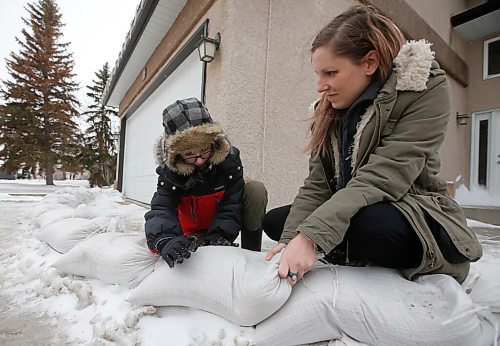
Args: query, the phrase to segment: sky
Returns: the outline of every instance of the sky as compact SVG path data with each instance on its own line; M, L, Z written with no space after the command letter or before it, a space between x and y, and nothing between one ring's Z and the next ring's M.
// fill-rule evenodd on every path
M62 30L63 35L61 42L70 42L69 51L73 53L75 64L74 72L76 76L76 81L81 85L77 96L84 105L85 99L86 86L92 83L95 74L107 61L112 69L113 68L123 45L140 0L55 0L59 7L62 17L62 21L65 25ZM26 27L21 18L28 19L28 13L24 8L27 3L32 3L36 1L16 0L0 0L0 81L8 78L5 59L9 57L10 53L19 51L19 46L14 37L24 39L21 30Z
M255 342L262 345L290 345L292 340L305 344L331 338L339 342L317 344L357 346L369 344L402 345L408 340L430 345L429 338L439 345L498 345L500 314L500 250L499 227L468 220L469 227L480 227L477 233L485 254L480 261L472 263L469 277L461 286L451 278L441 275L425 276L415 282L407 281L390 269L371 268L331 267L321 273L323 281L313 271L297 282L291 295L288 282L277 277L277 263L260 264L256 253L230 247L231 259L222 247L201 248L187 261L171 270L162 259L147 250L144 237L144 208L124 202L119 192L112 189L88 188L88 181L56 181L57 192L52 193L42 180L0 182L0 232L0 344L109 345L181 346L194 345L248 346ZM238 312L254 308L260 313L263 301L273 303L284 295L288 298L281 308L254 328L240 326L223 317ZM188 302L199 309L169 305L162 299L179 299L192 294ZM41 193L50 193L45 197L23 194L24 188L36 188ZM263 244L264 252L276 244L264 235ZM130 303L141 296L150 302L146 306ZM206 257L210 252L221 261L216 265ZM317 323L311 323L311 311L317 314ZM398 315L398 323L385 324L380 321L393 321ZM331 313L332 305L341 313ZM180 280L167 280L172 275ZM218 295L219 290L225 293L223 298ZM413 325L409 330L400 326ZM262 275L256 276L256 267ZM202 307L214 313L202 311Z

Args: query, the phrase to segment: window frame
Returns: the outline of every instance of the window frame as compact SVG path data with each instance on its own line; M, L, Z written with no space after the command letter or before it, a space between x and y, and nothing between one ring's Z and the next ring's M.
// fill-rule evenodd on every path
M500 77L500 73L490 75L488 74L489 52L489 44L498 41L500 41L500 36L498 36L484 41L483 50L483 80L491 79L493 78Z

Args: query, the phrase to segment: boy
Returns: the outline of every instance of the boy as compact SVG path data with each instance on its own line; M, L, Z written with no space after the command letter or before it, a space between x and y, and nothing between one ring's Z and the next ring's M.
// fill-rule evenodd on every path
M166 133L157 141L156 152L158 181L157 190L151 201L151 210L145 214L146 223L145 229L148 246L151 250L161 255L170 267L185 260L196 250L198 245L227 245L238 246L234 242L242 228L243 194L251 198L252 211L247 217L254 225L253 238L258 238L258 250L260 250L261 224L267 202L267 194L262 184L257 182L246 186L243 177L243 169L239 155L239 150L231 145L220 125L214 122L204 105L194 97L183 100L178 100L163 111L163 125ZM253 186L250 193L248 187Z

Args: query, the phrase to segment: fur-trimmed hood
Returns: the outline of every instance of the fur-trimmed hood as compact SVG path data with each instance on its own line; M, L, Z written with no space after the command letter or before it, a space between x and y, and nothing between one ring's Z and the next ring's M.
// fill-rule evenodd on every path
M188 128L182 131L178 131L173 135L168 136L164 134L156 141L155 148L155 157L157 165L165 164L171 170L182 175L189 175L194 172L195 166L190 164L185 164L177 159L179 154L186 151L191 151L196 152L213 145L214 153L212 157L207 161L211 164L217 165L224 161L230 151L231 145L226 135L218 123L207 123L205 124Z

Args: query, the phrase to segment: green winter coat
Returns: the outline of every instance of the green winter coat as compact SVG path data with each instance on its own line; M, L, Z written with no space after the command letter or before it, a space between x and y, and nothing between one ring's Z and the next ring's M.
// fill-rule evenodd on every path
M476 237L467 226L465 216L456 202L448 195L446 183L437 176L440 166L438 151L444 138L450 113L450 100L449 87L445 74L433 57L429 44L423 41L405 43L394 62L393 71L374 101L361 118L354 140L352 167L353 176L345 188L333 194L329 188L324 168L319 155L312 156L309 163L309 174L294 201L280 242L287 243L300 231L309 237L318 246L327 253L336 247L342 240L349 226L351 218L363 207L383 201L390 202L403 213L421 240L424 251L421 263L417 268L402 269L404 275L410 279L422 274L439 273L449 274L461 282L467 277L470 263L452 264L445 260L426 222L423 211L427 211L447 232L458 250L471 261L477 261L482 255L482 249ZM329 145L334 172L338 176L338 145ZM337 143L337 138L331 138L330 143Z

